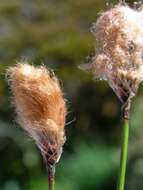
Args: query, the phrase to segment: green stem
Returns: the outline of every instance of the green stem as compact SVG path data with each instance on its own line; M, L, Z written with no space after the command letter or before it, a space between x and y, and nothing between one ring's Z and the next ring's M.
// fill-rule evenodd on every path
M128 119L124 119L123 128L122 144L121 149L120 165L119 177L118 182L117 190L124 190L125 182L126 167L127 163L127 159L128 145L129 129L129 121Z
M48 175L48 181L49 189L47 190L55 190L55 165L47 165Z
M55 178L53 176L52 178L48 177L49 186L49 190L55 190ZM50 178L50 179L49 180L49 178Z

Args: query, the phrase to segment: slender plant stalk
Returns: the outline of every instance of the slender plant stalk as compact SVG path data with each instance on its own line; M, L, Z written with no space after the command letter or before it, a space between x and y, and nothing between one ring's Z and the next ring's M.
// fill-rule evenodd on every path
M119 177L118 181L117 190L124 190L125 182L126 167L127 163L127 159L128 145L129 129L129 121L128 119L124 119L123 122L123 130L122 143L121 150L120 165Z
M49 189L47 190L55 190L55 177L52 177L48 176Z
M55 190L55 165L51 165L47 164L46 166L48 175L48 183L49 187L48 190Z

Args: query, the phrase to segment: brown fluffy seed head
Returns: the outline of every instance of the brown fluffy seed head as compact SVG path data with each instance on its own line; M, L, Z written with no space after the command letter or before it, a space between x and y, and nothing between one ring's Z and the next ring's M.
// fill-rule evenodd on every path
M17 119L21 127L23 127L31 136L36 142L42 153L46 158L52 164L56 163L61 154L63 145L65 141L65 136L64 131L66 112L66 107L64 98L58 80L53 73L49 71L43 66L37 68L33 66L26 63L18 63L15 67L11 67L8 71L9 80L11 89L13 94L13 100L16 110L17 115Z
M135 10L130 8L129 6L118 5L113 8L102 14L97 21L93 26L92 31L96 38L96 54L92 60L93 66L92 68L97 78L99 78L107 81L111 87L115 92L122 102L125 102L130 96L134 96L136 94L138 87L140 83L143 79L143 23L143 11Z

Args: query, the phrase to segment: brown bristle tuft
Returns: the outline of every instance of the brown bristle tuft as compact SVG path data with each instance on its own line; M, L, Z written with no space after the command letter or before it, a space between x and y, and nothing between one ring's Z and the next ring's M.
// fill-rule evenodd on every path
M26 63L19 63L15 66L10 68L7 73L9 79L9 83L13 94L13 102L15 106L17 115L17 119L21 127L22 127L29 132L42 152L43 155L45 155L46 159L50 159L51 164L56 163L62 151L62 147L65 141L65 135L64 130L66 114L66 106L60 86L58 80L55 75L48 70L43 66L39 67L35 67Z

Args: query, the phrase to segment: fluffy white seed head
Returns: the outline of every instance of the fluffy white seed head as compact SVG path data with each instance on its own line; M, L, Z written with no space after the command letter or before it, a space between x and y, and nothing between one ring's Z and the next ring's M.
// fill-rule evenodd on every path
M92 31L96 38L96 53L92 60L92 68L97 78L101 79L106 80L122 102L125 102L130 96L134 96L136 94L138 87L140 83L143 79L143 11L131 9L129 6L118 5L113 8L102 14L97 21L93 26Z

